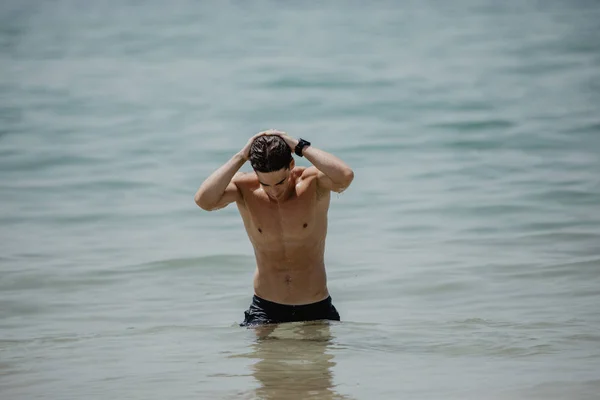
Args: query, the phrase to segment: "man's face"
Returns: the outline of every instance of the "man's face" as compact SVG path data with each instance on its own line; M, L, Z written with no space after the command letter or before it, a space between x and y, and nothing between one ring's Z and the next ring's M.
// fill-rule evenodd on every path
M291 170L288 168L282 168L281 170L266 173L256 171L257 176L262 188L267 194L271 198L278 201L283 198L290 184L290 174Z

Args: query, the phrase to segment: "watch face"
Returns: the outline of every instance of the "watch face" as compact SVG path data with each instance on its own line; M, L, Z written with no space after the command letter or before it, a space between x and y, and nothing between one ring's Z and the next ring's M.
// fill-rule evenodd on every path
M295 149L295 153L299 156L302 157L302 151L305 146L309 145L311 144L307 141L303 139L300 139L298 144Z

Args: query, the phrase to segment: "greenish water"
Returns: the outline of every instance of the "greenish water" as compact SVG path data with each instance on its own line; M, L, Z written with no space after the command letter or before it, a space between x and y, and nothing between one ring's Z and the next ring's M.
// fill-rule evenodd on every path
M600 389L600 3L589 1L331 2L159 2L7 1L0 3L0 396L4 399L296 399L594 399ZM192 196L205 177L241 148L253 133L268 128L280 128L346 160L356 172L352 187L342 195L333 195L326 258L331 295L344 322L327 326L281 326L265 340L238 326L252 295L253 254L235 206L208 214L195 206Z

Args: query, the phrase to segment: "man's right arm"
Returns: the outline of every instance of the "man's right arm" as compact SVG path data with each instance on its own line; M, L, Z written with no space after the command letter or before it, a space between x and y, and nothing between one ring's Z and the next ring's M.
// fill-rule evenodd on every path
M264 131L256 134L250 138L242 150L236 154L225 164L211 174L202 184L194 196L195 203L204 210L210 211L222 208L235 201L243 199L241 193L235 182L234 177L243 164L250 158L250 151L252 144L256 138L269 134L269 131Z
M202 184L194 196L195 203L201 208L207 211L211 211L220 209L235 201L241 200L241 193L234 180L234 176L247 160L242 151L233 156L230 160L210 175Z

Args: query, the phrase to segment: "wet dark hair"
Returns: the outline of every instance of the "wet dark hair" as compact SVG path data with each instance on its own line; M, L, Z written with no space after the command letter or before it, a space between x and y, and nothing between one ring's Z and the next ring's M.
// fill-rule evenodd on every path
M250 162L253 169L259 172L270 172L277 171L283 168L289 168L292 158L291 149L281 137L274 135L268 135L266 136L260 136L253 141L250 148Z

